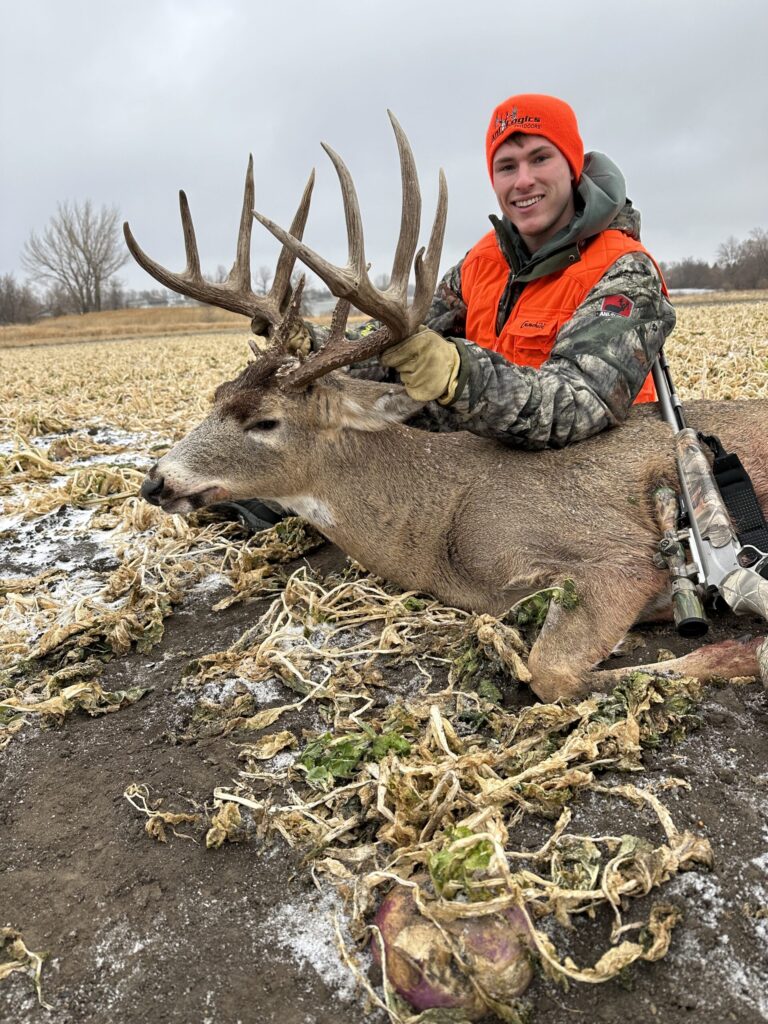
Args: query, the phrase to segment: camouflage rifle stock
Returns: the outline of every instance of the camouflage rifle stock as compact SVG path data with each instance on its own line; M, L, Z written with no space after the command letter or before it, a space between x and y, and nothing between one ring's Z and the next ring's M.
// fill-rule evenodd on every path
M673 537L667 530L660 544L660 551L672 574L675 621L683 635L700 635L706 628L687 627L690 617L703 616L703 606L697 605L693 592L700 598L713 591L718 593L736 613L755 613L768 620L768 580L763 575L768 569L768 554L739 541L719 490L699 435L685 424L680 400L675 390L665 356L662 351L653 366L653 376L663 417L675 432L675 454L681 488L681 501L688 520L688 531L676 531ZM669 558L673 540L687 542L693 562L682 567Z

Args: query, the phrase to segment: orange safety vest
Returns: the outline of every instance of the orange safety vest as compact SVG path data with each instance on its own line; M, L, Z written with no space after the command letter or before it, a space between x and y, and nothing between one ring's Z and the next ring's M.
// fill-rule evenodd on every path
M620 230L608 229L593 237L580 252L580 258L564 269L527 283L498 336L495 331L499 304L510 274L510 267L501 251L494 231L489 232L467 254L461 268L461 290L467 308L466 338L484 347L499 352L511 363L538 368L548 359L560 328L567 322L608 268L622 255L632 252L641 252L653 259L641 243ZM637 403L657 401L652 377L649 373L636 399ZM621 315L621 296L617 296L616 312ZM662 288L666 296L667 290L662 277Z

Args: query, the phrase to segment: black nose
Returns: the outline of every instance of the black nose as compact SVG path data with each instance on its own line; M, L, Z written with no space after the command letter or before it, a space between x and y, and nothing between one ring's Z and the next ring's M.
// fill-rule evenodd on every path
M150 503L157 506L161 503L159 497L163 489L164 485L164 478L160 476L155 477L147 476L144 481L141 487L140 492L141 497Z

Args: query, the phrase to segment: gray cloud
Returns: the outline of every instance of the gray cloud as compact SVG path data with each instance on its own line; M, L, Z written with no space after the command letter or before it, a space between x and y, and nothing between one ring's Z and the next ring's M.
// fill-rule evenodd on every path
M254 152L258 209L287 223L312 165L320 177L306 238L331 259L345 259L343 218L334 174L318 143L327 140L345 157L358 185L374 273L388 269L399 220L397 159L385 109L393 108L414 145L425 198L424 220L432 219L439 166L446 170L451 200L443 265L456 261L485 231L495 203L485 171L484 134L490 110L507 95L522 91L549 92L569 100L578 113L586 146L609 154L624 169L630 194L643 213L644 239L658 259L713 258L719 242L768 224L765 47L768 11L762 0L723 3L658 2L624 5L597 0L541 2L536 8L510 0L388 0L261 2L254 0L136 0L129 4L112 0L32 0L24 5L4 0L1 65L3 162L0 168L0 272L20 271L19 254L29 232L43 227L60 200L85 198L119 207L144 247L165 264L181 269L184 259L175 193L185 187L195 216L203 263L211 270L232 260L247 153ZM253 266L272 260L276 248L258 225L254 231ZM151 283L139 268L127 264L121 275L130 287Z

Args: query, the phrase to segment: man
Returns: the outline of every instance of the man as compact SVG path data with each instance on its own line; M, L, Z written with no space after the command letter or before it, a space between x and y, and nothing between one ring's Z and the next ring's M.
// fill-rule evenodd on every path
M444 409L442 428L463 429L531 449L571 444L625 420L633 402L656 400L649 369L676 320L658 267L639 241L639 215L626 198L624 176L608 158L596 152L585 155L575 115L569 104L548 95L524 94L506 99L494 110L485 140L488 170L503 217L491 216L493 227L442 280L422 331L382 355L381 363L396 370L412 398L437 401Z
M600 152L585 155L574 111L564 101L547 95L523 94L507 99L494 109L485 139L488 170L502 216L491 216L492 228L443 279L420 332L381 355L382 366L397 371L411 398L436 403L419 425L472 432L526 448L562 447L624 422L634 402L655 401L650 367L676 321L658 266L639 241L640 216L626 197L625 180L616 165ZM313 328L311 337L301 330L291 342L296 350L305 352L322 340ZM279 518L256 501L245 505L259 521ZM382 370L363 369L361 375L382 377Z

